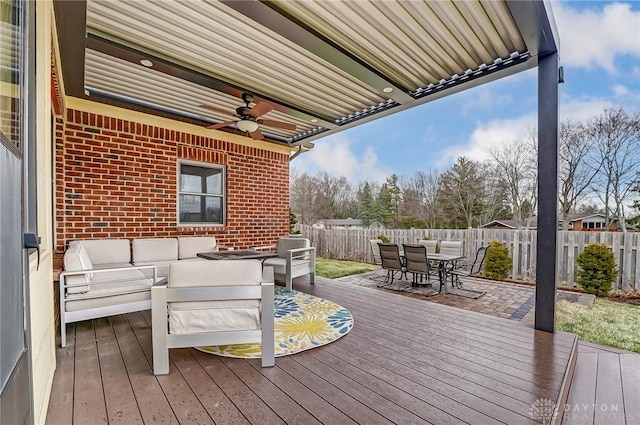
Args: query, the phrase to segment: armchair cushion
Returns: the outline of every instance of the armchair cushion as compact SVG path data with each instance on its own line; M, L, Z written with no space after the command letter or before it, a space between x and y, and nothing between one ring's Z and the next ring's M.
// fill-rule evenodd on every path
M174 334L220 331L255 330L260 329L260 301L256 299L243 300L199 301L173 302L169 303L169 333ZM184 287L247 286L259 286L262 281L262 268L260 262L256 260L219 260L215 261L203 261L194 266L195 262L181 262L172 264L169 270L168 288Z
M306 248L310 247L310 243L309 239L296 237L290 238L283 237L278 239L276 250L276 252L280 258L285 258L288 251L292 249L302 248Z
M273 267L274 274L282 275L286 275L286 258L276 257L278 258L271 258L264 260L264 265ZM301 272L310 268L310 260L305 260L303 259L297 260L293 259L292 262L292 273L295 274L299 271Z

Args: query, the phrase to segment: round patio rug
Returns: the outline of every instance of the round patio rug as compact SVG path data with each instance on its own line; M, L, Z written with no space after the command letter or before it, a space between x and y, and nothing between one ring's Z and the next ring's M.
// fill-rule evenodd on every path
M333 302L298 291L288 291L283 287L276 287L274 295L275 313L275 356L279 357L289 355L328 344L347 334L353 327L354 321L350 312L345 308ZM195 347L200 351L225 357L246 358L261 358L261 343L255 343L251 344L223 345L217 346Z

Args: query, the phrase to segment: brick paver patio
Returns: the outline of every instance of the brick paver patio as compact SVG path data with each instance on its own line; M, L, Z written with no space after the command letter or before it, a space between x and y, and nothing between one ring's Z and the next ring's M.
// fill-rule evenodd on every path
M440 293L432 296L426 296L409 292L398 292L405 295L424 299L428 301L447 305L518 321L533 323L535 306L535 294L534 287L529 285L495 281L476 278L462 278L463 288L486 293L477 299L457 295ZM335 279L346 283L372 287L377 287L382 281L384 277L383 271L379 270L372 272ZM558 299L590 306L596 298L592 295L567 291L557 290ZM409 289L411 285L410 281L402 280L400 286ZM437 278L432 278L434 289L438 289ZM379 288L383 290L389 289Z

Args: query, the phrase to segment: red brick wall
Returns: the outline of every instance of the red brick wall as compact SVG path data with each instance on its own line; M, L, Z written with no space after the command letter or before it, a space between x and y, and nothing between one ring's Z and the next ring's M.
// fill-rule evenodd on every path
M219 243L233 246L238 249L274 243L278 237L288 233L289 175L288 155L235 144L224 141L80 111L68 110L66 118L56 118L55 151L56 186L55 190L56 250L60 253L69 240L91 238L173 237L180 235L214 235ZM198 161L226 166L226 226L177 226L177 163L181 159Z

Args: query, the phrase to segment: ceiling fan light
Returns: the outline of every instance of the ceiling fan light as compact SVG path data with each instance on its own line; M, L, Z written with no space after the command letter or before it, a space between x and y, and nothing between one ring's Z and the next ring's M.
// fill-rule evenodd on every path
M236 125L239 130L250 133L255 131L258 129L259 125L257 122L243 119L237 122Z

